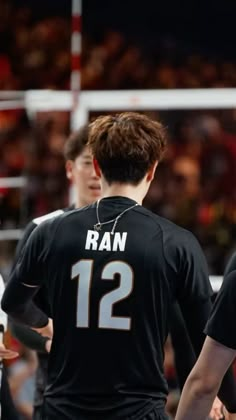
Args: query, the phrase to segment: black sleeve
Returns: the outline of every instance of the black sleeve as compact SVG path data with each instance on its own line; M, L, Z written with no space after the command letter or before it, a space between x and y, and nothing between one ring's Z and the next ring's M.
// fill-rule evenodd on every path
M225 276L231 272L235 270L236 270L236 253L235 251L229 260L227 264L224 272L224 276Z
M207 299L213 295L213 291L210 283L207 262L199 243L192 233L185 230L177 246L178 258L179 259L178 266L178 275L176 292L177 294L177 299L188 306L190 302L194 302Z
M25 326L14 323L10 323L10 329L13 336L23 344L27 347L38 352L42 352L46 353L46 351L45 346L48 339L47 337L44 337L35 331Z
M33 303L33 297L37 292L37 288L33 288L27 287L19 282L17 278L13 275L8 283L2 299L1 306L4 312L6 312L11 320L21 323L21 324L31 326L29 327L41 328L47 325L48 321L48 317Z
M22 252L32 232L36 229L38 225L33 221L31 221L26 227L23 236L17 245L14 258L12 270L11 269L12 272L15 268ZM44 288L44 283L42 286L34 296L33 300L36 305L37 306L49 317L51 317L51 309L47 298L48 296L47 290L45 286Z
M182 390L188 376L194 365L196 361L196 354L193 348L182 313L179 305L177 302L173 305L172 305L170 317L170 332L172 344L174 351L174 357L175 365L179 387Z
M209 336L227 347L231 348L236 350L236 342L235 325L234 321L236 318L236 270L230 273L225 277L219 292L218 293L215 301L213 307L210 317L205 329L205 333Z
M163 247L167 270L167 275L172 291L172 295L175 300L188 303L191 301L194 302L207 299L214 294L210 283L207 262L199 243L192 233L184 229L176 227L168 228L163 233Z
M22 238L18 241L15 252L13 263L13 268L11 269L14 269L15 265L16 265L22 251L27 242L28 239L33 231L37 226L32 220L26 227L23 234Z
M197 240L191 233L186 231L183 236L179 245L179 259L177 282L177 297L187 328L189 336L195 352L197 356L199 355L205 339L204 328L208 319L212 306L211 297L213 293L209 279L207 263L202 250Z
M211 297L206 298L206 299L188 303L186 302L180 304L181 309L186 325L188 333L197 358L201 351L203 344L205 340L204 328L208 319L212 306Z
M45 222L34 230L27 241L16 264L15 265L11 275L2 299L2 309L15 321L34 327L38 327L38 328L46 326L48 322L48 317L34 304L33 299L38 290L43 285L43 280L46 276L45 272L43 268L47 257L48 246L47 235L44 226L47 223Z
M169 270L168 277L171 283L173 298L177 300L180 306L181 310L193 348L197 356L199 355L205 338L204 333L204 328L209 316L212 307L211 298L213 293L209 279L207 263L202 250L197 240L191 232L180 228L171 229L173 230L166 230L164 236L164 251Z

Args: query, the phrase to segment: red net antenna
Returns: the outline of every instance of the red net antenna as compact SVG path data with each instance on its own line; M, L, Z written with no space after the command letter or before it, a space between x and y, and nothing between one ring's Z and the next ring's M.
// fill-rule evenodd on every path
M71 48L71 74L70 87L72 95L72 119L73 117L73 112L78 105L80 89L81 89L81 61L82 39L81 29L82 5L82 0L72 0L72 25Z

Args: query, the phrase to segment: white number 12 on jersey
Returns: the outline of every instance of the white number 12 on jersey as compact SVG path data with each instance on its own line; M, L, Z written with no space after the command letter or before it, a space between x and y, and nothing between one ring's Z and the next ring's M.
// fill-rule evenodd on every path
M100 328L124 330L130 330L131 326L131 319L128 317L123 317L113 316L113 305L129 296L133 288L133 277L134 279L133 271L127 263L120 261L112 261L105 266L102 271L101 278L103 280L114 280L115 274L120 275L120 283L119 287L109 292L102 297L99 303L98 327ZM76 317L77 321L76 325L80 328L89 328L90 306L90 293L93 275L93 260L81 260L72 266L71 277L73 279L78 278L77 303L77 312Z

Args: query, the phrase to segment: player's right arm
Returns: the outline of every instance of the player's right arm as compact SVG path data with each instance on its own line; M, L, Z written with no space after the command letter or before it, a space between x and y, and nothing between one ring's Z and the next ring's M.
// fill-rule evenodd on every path
M43 336L37 332L26 326L21 325L16 323L11 323L10 325L10 329L13 336L19 341L27 347L38 352L48 352L49 345L48 340L49 342L51 338Z
M200 355L184 386L177 412L176 420L200 420L204 420L209 412L215 397L219 389L220 385L222 379L235 357L236 351L226 347L209 337L207 337Z
M26 326L14 322L10 322L10 329L14 337L18 339L22 344L31 349L40 352L47 352L50 346L48 342L49 338L43 336L39 333ZM13 265L13 271L23 249L26 244L28 239L33 231L38 225L32 220L27 226L21 239L18 243L16 249Z
M177 294L188 330L190 336L194 346L197 356L199 355L202 346L205 340L204 328L209 318L212 306L210 299L212 293L208 275L208 271L206 261L204 255L198 242L193 235L189 233L187 241L182 242L182 261L179 266L180 270L179 275L180 281L177 289ZM223 380L218 392L218 396L229 411L234 412L236 405L236 385L232 369L227 365L223 376ZM228 354L226 358L228 361Z
M50 238L47 228L47 221L44 224L37 227L32 233L23 249L17 262L14 267L2 298L2 309L15 321L29 326L35 328L45 328L49 323L48 317L33 301L34 297L43 284L46 277L46 274L44 270L44 264L47 254Z
M12 270L14 270L15 267L22 251L28 240L30 236L33 231L37 226L32 220L26 227L24 230L23 236L22 237L18 242L16 247Z
M209 320L205 329L207 336L200 356L195 366L191 372L184 388L176 419L183 420L191 418L193 420L197 419L199 420L204 419L208 409L213 399L217 392L229 412L225 417L232 420L236 417L235 387L233 388L234 384L227 389L227 382L225 373L236 357L236 338L234 321L236 316L236 308L235 304L236 298L236 271L232 271L225 279L215 301Z

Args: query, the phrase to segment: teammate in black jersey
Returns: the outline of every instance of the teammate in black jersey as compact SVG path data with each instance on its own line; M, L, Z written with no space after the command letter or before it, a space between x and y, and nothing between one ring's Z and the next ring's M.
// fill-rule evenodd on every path
M64 152L67 178L70 180L74 188L74 193L75 199L73 207L66 209L56 211L35 219L29 223L25 230L23 237L19 242L16 250L15 261L18 260L20 253L34 229L44 221L70 210L73 208L78 208L90 204L100 197L101 192L99 180L94 171L92 160L92 156L87 146L88 136L88 127L85 125L71 135L66 142ZM36 373L36 387L34 401L34 410L33 419L37 420L41 419L41 414L43 402L43 394L46 386L47 376L48 356L51 346L51 341L48 337L44 337L31 329L25 326L16 323L12 323L11 328L13 335L26 346L38 352L38 367ZM36 300L38 302L42 297L42 291ZM43 300L45 303L45 296Z
M235 360L236 354L236 331L235 327L236 311L236 253L233 253L226 267L224 274L224 279L220 290L216 298L211 315L205 330L207 335L202 352L197 362L186 383L180 402L177 418L179 420L184 420L190 418L200 420L204 418L207 412L207 408L216 394L226 370L231 363ZM225 420L236 420L236 408L231 412L225 413ZM195 413L195 418L191 413Z
M43 420L69 420L166 419L164 411L167 394L167 386L163 371L164 345L167 334L170 307L176 298L179 303L192 341L200 350L203 340L203 329L211 307L211 291L205 259L197 241L191 233L144 209L141 205L165 148L165 137L162 126L145 116L133 113L126 113L115 116L100 117L90 126L89 143L93 153L96 172L101 179L103 199L88 207L66 213L43 223L32 233L17 264L3 297L2 306L12 317L46 335L52 331L48 318L31 300L39 288L45 288L49 300L48 315L52 315L54 332L49 362L49 375L44 404ZM223 385L220 395L228 408L233 398Z

